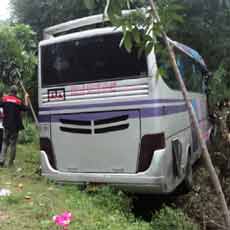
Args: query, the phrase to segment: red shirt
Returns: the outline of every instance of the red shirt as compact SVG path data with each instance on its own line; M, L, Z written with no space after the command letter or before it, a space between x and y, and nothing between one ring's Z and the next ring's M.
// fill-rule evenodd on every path
M18 97L11 95L7 95L9 96L5 96L2 98L2 102L0 102L0 107L3 107L4 118L3 119L3 124L4 128L8 129L12 131L18 131L24 128L23 125L21 117L21 111L26 111L27 109L27 108Z

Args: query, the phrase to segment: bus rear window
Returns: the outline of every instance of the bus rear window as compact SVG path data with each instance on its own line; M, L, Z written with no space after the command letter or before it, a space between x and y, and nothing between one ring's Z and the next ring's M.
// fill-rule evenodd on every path
M74 84L101 81L108 81L117 79L136 78L142 77L147 75L147 67L146 58L144 55L138 58L137 50L133 49L132 53L128 53L124 48L120 48L119 46L122 34L118 33L109 35L90 37L92 38L86 38L79 40L75 40L44 46L41 49L42 59L41 63L42 85L43 87L57 85Z

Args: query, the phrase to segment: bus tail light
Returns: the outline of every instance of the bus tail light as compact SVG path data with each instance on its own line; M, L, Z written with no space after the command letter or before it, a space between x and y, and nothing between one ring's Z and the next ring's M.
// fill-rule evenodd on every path
M140 152L139 159L138 168L138 172L142 172L148 169L151 163L153 157L154 151L161 149L163 149L165 146L165 138L164 133L161 133L157 134L152 134L144 135L141 140Z
M52 144L49 138L40 138L40 149L41 151L45 151L46 153L51 166L55 169L57 169L56 165L56 161L53 150Z

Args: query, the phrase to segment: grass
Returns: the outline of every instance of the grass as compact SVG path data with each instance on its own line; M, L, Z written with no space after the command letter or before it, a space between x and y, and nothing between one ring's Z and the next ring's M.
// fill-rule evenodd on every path
M39 176L39 153L38 144L32 143L30 144L18 145L15 166L14 168L0 168L0 188L10 189L12 193L9 197L0 197L0 229L15 230L23 230L27 229L40 230L58 230L52 221L52 217L65 211L70 211L74 217L68 229L87 230L119 230L123 229L130 230L150 230L159 228L154 228L153 223L156 219L152 222L146 222L141 219L135 218L131 210L131 203L130 198L126 196L123 192L114 190L109 187L93 187L83 190L81 187L68 185L59 185L55 184L43 177ZM163 217L164 221L164 227L167 219ZM157 227L161 221L159 218Z

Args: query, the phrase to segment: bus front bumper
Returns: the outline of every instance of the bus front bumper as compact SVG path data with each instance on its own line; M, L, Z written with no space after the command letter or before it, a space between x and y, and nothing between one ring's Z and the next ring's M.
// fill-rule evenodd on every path
M115 173L117 174L110 173L104 174L106 173L75 173L58 171L51 166L47 156L45 152L41 150L41 159L42 175L47 177L50 179L60 183L83 184L106 184L114 186L131 193L144 193L148 194L149 193L156 194L169 193L167 186L165 182L165 177L161 176L156 177L148 175L149 174L144 172L133 174L121 174Z

